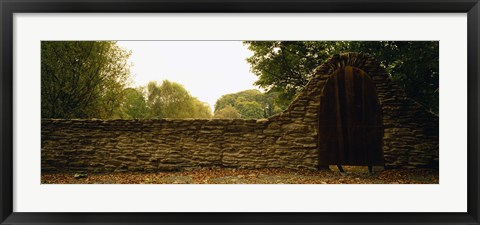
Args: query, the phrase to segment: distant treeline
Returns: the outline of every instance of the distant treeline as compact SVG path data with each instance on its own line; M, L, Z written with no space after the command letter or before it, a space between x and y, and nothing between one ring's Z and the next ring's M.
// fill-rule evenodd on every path
M278 93L274 92L267 93L263 93L258 90L252 89L230 94L224 95L216 101L215 108L215 113L214 118L236 118L253 119L266 118L278 113L284 110L277 102L278 97Z
M150 82L146 87L132 88L127 88L125 91L124 101L121 105L118 117L126 119L147 119L170 118L207 118L230 119L242 118L245 119L253 119L266 118L283 110L276 105L275 100L278 94L272 93L263 94L258 90L247 90L236 93L225 95L218 99L215 105L215 110L213 116L209 105L200 101L196 98L191 96L183 86L177 83L164 80L160 85L155 82Z
M255 119L268 117L285 109L311 77L315 68L336 53L351 51L359 51L371 54L386 68L395 82L406 90L407 94L433 112L438 114L438 42L410 41L351 42L301 41L247 41L243 43L255 54L246 60L251 66L251 71L259 77L255 84L266 91L250 90L227 94L218 99L213 114L207 104L194 97L180 84L165 80L160 83L153 81L144 87L130 88L131 81L130 72L131 65L127 63L131 53L121 48L111 41L42 41L41 46L41 110L42 118L99 118L103 119L186 118L240 118Z
M207 103L202 102L190 95L190 93L181 85L177 83L165 80L160 84L152 81L145 87L131 88L127 88L124 95L124 100L117 117L125 119L148 119L171 118L211 118L212 114L211 110Z

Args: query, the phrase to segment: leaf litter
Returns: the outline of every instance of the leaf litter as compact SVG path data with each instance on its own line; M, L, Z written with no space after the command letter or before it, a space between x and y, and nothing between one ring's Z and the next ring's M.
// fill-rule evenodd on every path
M41 180L42 184L439 184L439 173L437 169L393 169L377 171L370 173L363 169L358 169L354 167L346 167L347 172L343 173L335 170L320 170L322 171L303 169L297 170L281 168L257 169L215 168L191 168L180 171L172 172L156 172L152 173L140 172L88 173L71 173L43 173Z

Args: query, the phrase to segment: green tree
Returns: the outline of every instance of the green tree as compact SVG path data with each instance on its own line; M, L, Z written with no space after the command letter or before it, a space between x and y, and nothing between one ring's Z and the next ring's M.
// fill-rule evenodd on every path
M229 106L233 106L235 104L237 96L235 95L237 94L227 94L222 96L215 102L214 111L216 113L224 108Z
M136 89L132 88L128 88L124 90L124 100L122 103L121 107L121 111L119 115L120 118L127 119L140 119L147 118L148 114L148 109L145 98L144 96L141 88Z
M249 41L245 43L254 54L246 60L251 64L251 71L258 76L258 80L254 83L268 92L279 92L278 101L284 109L299 91L304 87L310 78L314 69L319 65L332 53L330 50L331 45L327 42L275 41Z
M369 41L365 42L345 41L332 42L328 41L248 41L244 42L254 54L247 59L253 73L257 75L259 79L254 83L268 92L279 92L277 102L282 108L286 107L306 84L313 74L315 68L333 55L343 52L364 52L370 54L383 65L398 85L404 88L408 96L414 99L434 112L438 112L438 82L439 70L438 63L439 49L438 42L428 41Z
M396 84L402 87L410 98L414 99L421 104L434 113L438 114L439 106L439 41L385 41L383 42L349 42L346 48L352 51L359 51L368 52L374 56L387 70Z
M235 107L242 116L242 118L249 119L257 119L264 118L264 109L260 103L253 101L243 101L240 99L241 100L237 102Z
M210 107L207 103L199 101L197 98L193 98L193 110L192 117L197 118L205 118L207 119L212 117L212 112Z
M278 93L274 92L267 93L263 93L256 89L252 89L224 95L216 101L215 106L215 115L219 113L223 114L222 110L228 107L234 108L236 112L240 114L242 118L255 119L262 118L266 118L280 112L284 109L279 106L277 102L278 97ZM228 110L232 111L231 109Z
M224 95L216 101L215 106L215 111L222 109L228 105L235 106L236 102L238 102L240 98L242 102L243 101L254 101L259 102L263 101L263 95L259 90L253 89L249 89L251 90L246 90L235 93L228 94Z
M154 82L149 82L146 88L147 92L147 104L150 110L149 114L149 118L211 118L211 111L208 105L191 96L187 90L181 85L177 83L164 80L161 85Z
M131 53L117 46L116 42L106 41L41 41L41 110L42 118L112 118L118 110L121 104L123 91L128 83L130 74L130 65L126 62Z
M232 106L231 105L227 105L227 106L215 112L214 117L212 118L223 119L237 119L241 118L241 114Z

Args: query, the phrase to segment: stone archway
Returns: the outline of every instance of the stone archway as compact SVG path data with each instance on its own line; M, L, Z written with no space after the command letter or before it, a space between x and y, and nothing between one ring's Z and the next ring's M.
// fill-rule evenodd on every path
M356 67L346 66L335 71L326 82L321 95L319 112L318 113L318 134L319 166L336 165L362 165L360 166L384 165L383 148L383 131L381 109L374 83L368 75L362 70Z
M428 111L421 105L406 96L405 92L393 82L390 76L374 58L365 53L350 52L335 55L320 65L312 75L310 80L291 104L278 118L270 118L271 122L281 121L283 123L290 121L294 124L302 124L309 127L309 131L313 131L312 136L304 134L305 138L315 137L315 144L296 145L294 149L297 151L301 149L307 154L301 156L307 161L316 163L317 168L325 168L319 161L319 155L322 150L322 144L318 142L319 113L322 91L329 79L335 71L349 66L360 69L366 73L375 86L382 113L383 137L383 148L385 167L394 168L438 167L439 159L439 117ZM280 148L284 145L274 145L273 148ZM284 134L282 139L287 139L289 134ZM315 153L316 160L311 159Z

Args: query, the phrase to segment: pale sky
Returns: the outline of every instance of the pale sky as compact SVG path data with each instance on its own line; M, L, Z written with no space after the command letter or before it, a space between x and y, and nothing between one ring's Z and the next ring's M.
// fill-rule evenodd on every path
M223 95L249 89L259 89L252 84L258 79L255 75L250 72L250 66L245 59L254 54L240 41L117 41L118 45L132 52L129 61L134 64L131 69L134 87L146 85L150 81L155 81L160 82L165 79L181 84L189 91L192 96L197 97L200 101L208 103L213 110L214 105L217 99Z

